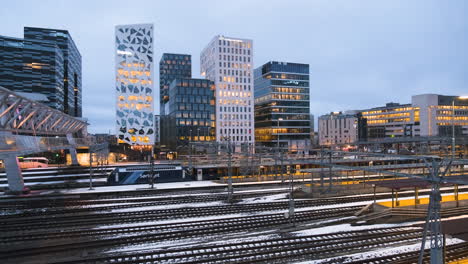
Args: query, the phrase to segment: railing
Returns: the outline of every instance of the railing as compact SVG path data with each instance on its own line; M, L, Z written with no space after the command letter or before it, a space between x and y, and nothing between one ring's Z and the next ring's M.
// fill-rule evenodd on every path
M88 146L92 144L92 141L88 138L74 138L74 142L72 143L65 137L40 137L36 136L16 135L8 135L4 135L0 136L0 155L7 155L11 154L20 155L24 155L39 152L48 151L52 151L66 148L70 147L83 146Z

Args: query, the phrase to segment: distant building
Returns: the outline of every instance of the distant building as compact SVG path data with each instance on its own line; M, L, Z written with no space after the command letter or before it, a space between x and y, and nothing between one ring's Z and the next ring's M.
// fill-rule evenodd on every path
M362 117L367 120L367 131L369 139L403 137L420 136L420 125L419 108L415 107L410 104L388 103L386 106L373 108L359 111L362 113Z
M255 138L256 142L266 146L274 147L279 144L281 148L286 148L293 152L299 149L307 148L311 143L311 130L313 133L313 119L310 114L310 96L309 73L309 64L270 61L254 70L255 112Z
M229 140L234 143L252 145L254 144L254 107L253 84L253 53L252 40L226 37L222 36L215 36L204 49L201 54L201 75L214 82L216 89L216 141L219 142ZM240 151L240 147L236 150Z
M166 104L168 105L168 111L161 122L162 143L168 149L172 151L179 151L178 147L187 147L190 142L198 142L215 141L215 87L213 82L205 79L177 78L169 85L169 100Z
M167 111L165 107L165 103L167 103L169 99L169 86L174 79L179 78L192 78L191 70L191 55L181 54L164 53L160 60L159 66L160 94L160 99L161 115L165 115Z
M357 142L359 138L359 117L354 114L344 114L341 112L332 112L332 113L325 115L320 116L318 120L318 129L319 145L331 145L348 144L352 144Z
M457 96L452 96L432 94L423 94L412 96L412 106L419 110L419 134L422 136L429 136L452 137L452 125L455 129L455 134L457 137L462 136L468 136L468 99L463 99Z
M459 97L433 94L413 95L411 104L388 103L384 106L361 110L356 111L352 116L340 113L321 116L319 119L319 136L321 145L346 143L346 139L354 138L354 131L344 131L344 125L337 120L348 119L350 123L357 118L358 130L358 140L363 141L368 140L373 141L385 138L424 137L452 137L452 127L455 127L455 134L457 137L468 136L468 101ZM353 133L344 137L345 133L349 133Z
M81 56L71 36L67 30L49 29L42 28L24 27L24 39L0 36L0 85L15 92L34 93L39 93L47 96L48 100L44 103L51 107L73 116L78 117L82 117L82 63Z
M128 25L116 26L115 31L115 53L116 97L116 124L117 136L120 143L127 143L133 145L154 145L155 139L154 115L153 74L154 69L153 62L154 58L153 47L153 24L139 24L137 25Z

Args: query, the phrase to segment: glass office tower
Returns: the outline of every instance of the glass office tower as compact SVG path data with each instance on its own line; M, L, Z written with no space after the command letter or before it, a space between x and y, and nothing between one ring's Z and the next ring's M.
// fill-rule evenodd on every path
M266 146L274 147L278 145L293 152L299 149L302 149L310 145L311 120L310 116L309 65L297 63L271 61L255 69L254 74L255 116L255 133L256 141Z
M65 30L25 27L24 30L24 39L0 36L0 85L10 90L18 92L37 93L44 94L48 99L47 105L70 115L78 117L82 116L81 56L69 32Z
M160 101L161 115L165 115L167 112L165 105L169 99L169 86L174 79L179 78L191 78L191 55L181 54L164 53L161 58L159 65L160 71Z
M164 122L162 130L162 143L166 145L170 150L180 152L181 150L176 148L188 145L189 142L202 142L215 140L215 87L212 81L204 79L182 78L177 78L170 84L169 93L168 110L167 117Z

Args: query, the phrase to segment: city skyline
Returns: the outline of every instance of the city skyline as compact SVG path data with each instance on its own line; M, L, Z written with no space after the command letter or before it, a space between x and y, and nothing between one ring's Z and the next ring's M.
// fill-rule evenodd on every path
M434 1L394 1L390 3L357 2L299 1L289 4L272 1L262 2L239 1L227 8L214 1L205 1L202 6L197 3L185 2L178 15L185 18L178 21L171 19L171 9L178 6L177 2L169 3L144 2L145 11L135 12L142 7L125 5L123 1L115 4L87 2L73 3L20 1L13 3L5 3L0 12L5 21L0 36L21 37L24 26L64 29L70 32L83 58L83 117L88 118L91 132L114 132L115 112L113 89L115 80L113 69L114 59L113 38L114 26L122 24L155 23L155 60L159 61L163 52L192 54L194 78L199 78L200 67L199 54L212 37L218 34L252 39L254 43L254 65L260 65L273 60L305 63L310 65L310 81L311 113L317 116L333 111L346 109L367 108L391 102L407 103L409 96L424 93L456 95L466 94L468 53L464 48L468 43L466 35L468 23L464 16L468 8L463 1L453 1L441 4ZM76 19L70 20L65 9L74 11ZM155 83L159 83L159 76L155 74ZM204 10L198 15L193 10ZM20 18L15 14L24 14Z

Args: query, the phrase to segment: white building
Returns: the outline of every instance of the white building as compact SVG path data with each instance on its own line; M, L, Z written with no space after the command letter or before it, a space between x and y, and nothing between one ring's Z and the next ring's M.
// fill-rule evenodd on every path
M153 24L138 24L136 25L126 25L116 26L115 33L115 65L116 87L116 132L120 143L127 143L133 145L153 145L155 140L153 90L153 74L154 68L153 63L154 59L153 46Z
M455 133L457 137L468 136L468 98L464 98L456 96L452 96L433 94L423 94L412 96L412 103L413 107L417 107L419 109L420 121L420 136L431 136L452 137L452 127L455 128Z
M252 40L226 37L222 36L215 36L201 53L201 75L210 80L214 81L216 88L216 142L224 141L228 138L233 142L238 144L243 143L254 144L254 108L253 79L253 53Z
M319 145L351 144L357 142L359 137L358 129L358 117L353 114L344 114L340 112L332 112L332 113L325 115L320 116L318 119L318 127Z

